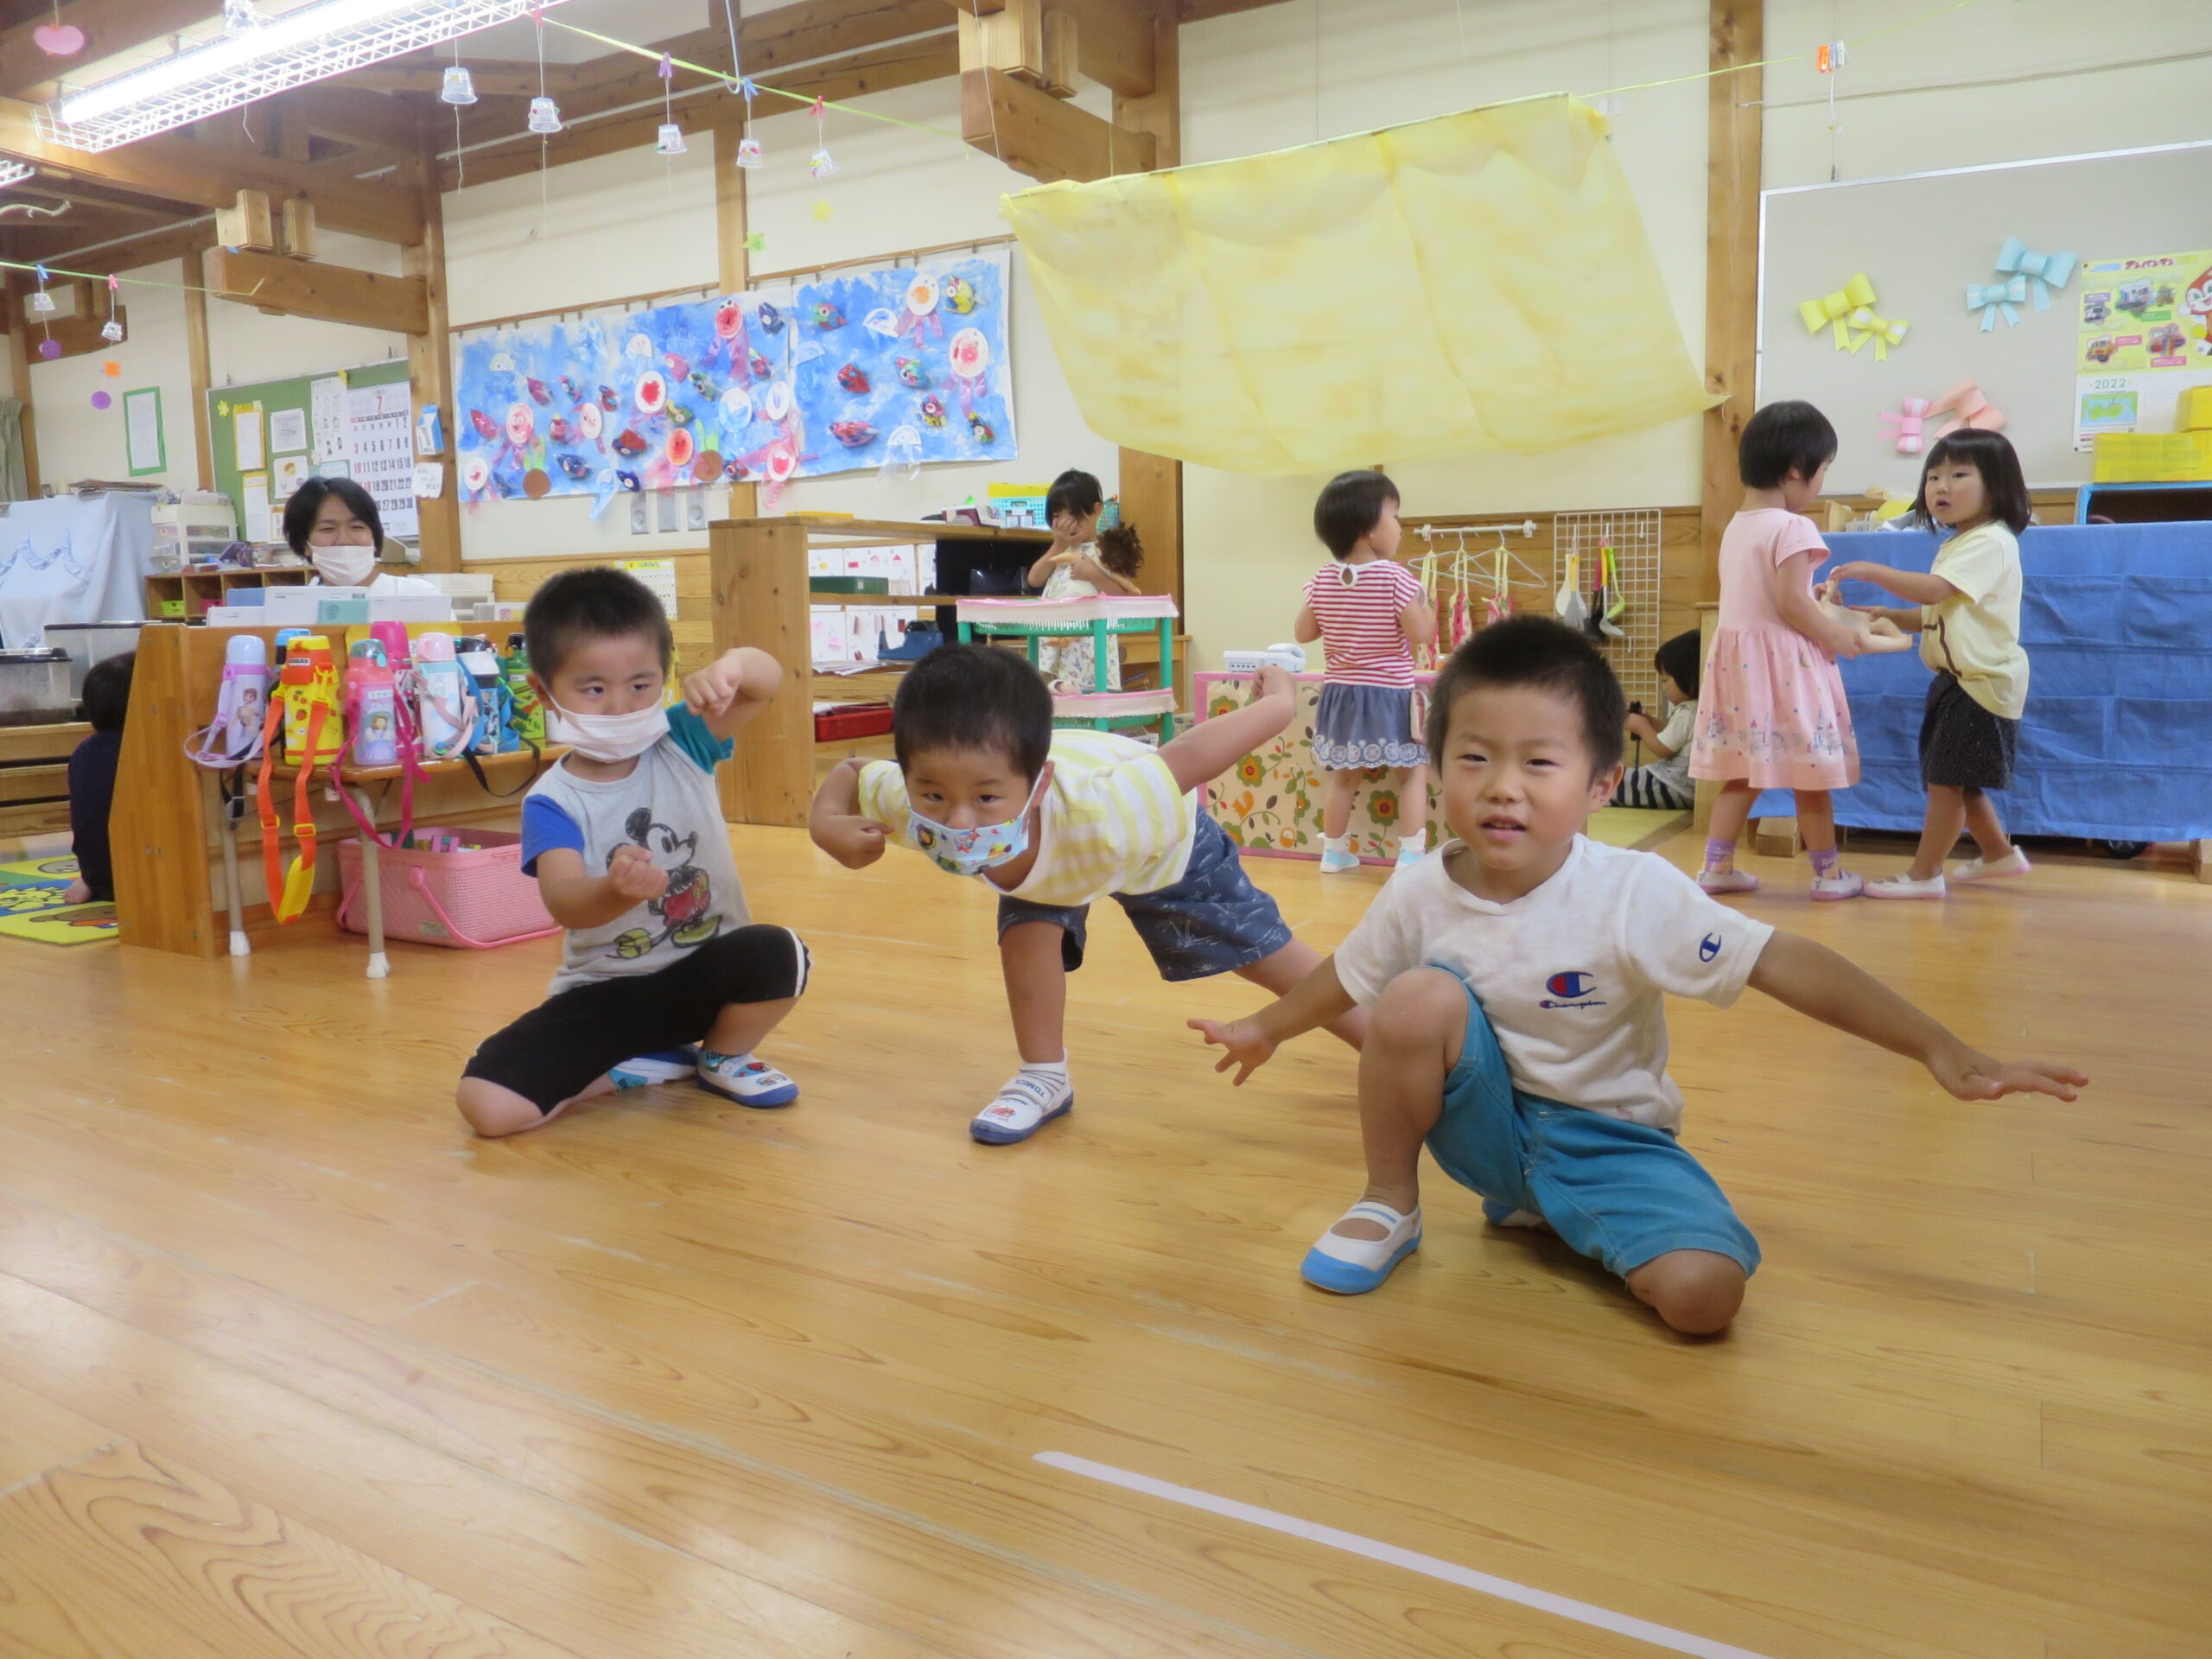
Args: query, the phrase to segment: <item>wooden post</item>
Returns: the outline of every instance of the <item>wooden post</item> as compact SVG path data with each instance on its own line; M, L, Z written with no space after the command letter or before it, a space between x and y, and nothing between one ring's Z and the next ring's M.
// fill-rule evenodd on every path
M438 495L417 500L423 570L460 571L462 559L455 424L460 414L454 398L442 218L436 146L427 125L427 116L416 156L400 171L420 197L423 226L423 241L402 249L403 274L424 283L427 314L425 332L408 335L410 397L416 410L432 404L439 409L446 447L436 459L445 470Z
M203 957L216 955L218 937L207 870L210 836L204 779L183 752L186 736L206 721L215 677L188 672L188 645L210 636L201 630L171 626L146 627L141 634L110 826L121 943Z
M192 404L190 413L194 442L197 486L200 491L213 491L215 485L208 401L212 383L207 295L205 291L204 254L196 251L181 260L186 289L183 299Z
M1120 498L1124 518L1140 531L1147 553L1141 584L1146 592L1167 594L1183 604L1183 470L1181 461L1124 448L1119 456ZM1152 136L1157 166L1166 168L1179 165L1179 69L1178 10L1173 0L1159 0L1153 17L1152 91L1144 96L1115 98L1114 119L1117 125Z
M745 134L741 124L718 124L713 134L719 280L725 296L745 293L750 280L749 217L747 171L736 166L737 149ZM741 741L731 760L718 771L718 783L726 821L744 821L753 787L748 761L750 747ZM709 604L714 609L715 652L728 648L719 643L726 631L734 643L753 644L749 618L732 619L726 627L719 611L722 593L721 582L709 581ZM730 483L728 516L732 519L751 519L759 514L757 486L750 481ZM806 705L804 675L785 662L789 679L778 700Z
M1741 501L1742 488L1736 467L1741 430L1756 408L1758 228L1762 175L1763 69L1735 66L1758 64L1764 51L1764 0L1709 0L1709 68L1719 72L1709 79L1706 353L1707 389L1726 398L1704 416L1701 506L1701 599L1718 599L1717 554L1721 534Z
M782 665L786 677L781 691L737 736L734 762L721 769L720 784L725 820L798 827L806 823L813 789L815 740L810 690L811 653L807 529L802 521L789 518L717 521L709 531L713 650L716 656L742 643L766 652Z
M22 403L20 426L24 453L27 495L36 498L41 488L30 372L31 355L27 346L25 320L22 314L24 291L20 284L11 280L0 287L8 311L8 345L11 380L16 395Z

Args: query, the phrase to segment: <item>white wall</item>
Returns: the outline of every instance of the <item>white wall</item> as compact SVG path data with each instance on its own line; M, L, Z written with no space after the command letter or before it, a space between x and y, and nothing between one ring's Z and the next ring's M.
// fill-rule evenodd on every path
M188 359L183 321L183 292L181 287L126 284L118 296L129 323L129 340L105 351L48 363L35 357L37 330L29 335L29 376L42 481L61 486L83 477L121 480L130 478L124 432L123 392L154 385L161 393L167 466L163 474L143 480L177 488L192 488L197 481ZM184 282L182 261L171 261L124 275L171 286ZM89 398L99 390L106 390L113 401L105 411L92 408ZM103 364L109 359L121 364L123 373L115 378L104 375Z

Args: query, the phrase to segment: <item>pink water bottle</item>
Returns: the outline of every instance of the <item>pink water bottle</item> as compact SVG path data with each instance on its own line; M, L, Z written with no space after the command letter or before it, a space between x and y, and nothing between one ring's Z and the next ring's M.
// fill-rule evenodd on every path
M397 721L397 697L396 676L385 660L385 647L380 640L371 639L355 643L349 654L346 678L346 727L354 734L353 753L353 765L363 768L391 766L398 764Z
M406 624L394 620L378 620L370 624L370 636L383 647L383 660L395 675L409 668L411 660Z

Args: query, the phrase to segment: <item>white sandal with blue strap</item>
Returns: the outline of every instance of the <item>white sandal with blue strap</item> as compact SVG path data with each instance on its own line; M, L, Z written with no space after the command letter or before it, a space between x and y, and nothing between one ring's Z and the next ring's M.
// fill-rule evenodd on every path
M1311 1286L1338 1294L1360 1294L1380 1287L1401 1260L1420 1247L1422 1221L1418 1204L1410 1214L1402 1214L1379 1201L1363 1199L1351 1206L1310 1249L1301 1267L1301 1275ZM1386 1229L1384 1238L1365 1239L1338 1235L1332 1227L1354 1218L1371 1222Z

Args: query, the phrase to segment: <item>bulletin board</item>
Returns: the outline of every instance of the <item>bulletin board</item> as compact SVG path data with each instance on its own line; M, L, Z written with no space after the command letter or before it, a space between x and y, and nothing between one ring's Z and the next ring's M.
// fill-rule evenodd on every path
M333 443L353 475L352 443L354 433L348 412L350 394L369 388L399 387L398 405L406 406L410 370L404 359L365 367L210 389L207 404L215 489L229 498L238 514L241 537L255 540L247 526L246 476L257 473L268 478L270 521L268 540L281 540L282 499L289 491L279 486L280 464L299 456L285 471L304 476L323 473L325 453ZM397 436L407 440L406 469L410 480L403 514L393 512L382 489L362 479L378 498L387 535L405 538L417 534L411 487L411 414L397 424ZM260 467L240 466L238 416L248 409L257 409L262 454ZM344 383L330 418L317 420L315 384L336 378ZM271 442L273 423L286 447Z
M2212 246L2202 205L2212 186L2212 141L2177 146L1763 192L1758 400L1809 399L1836 425L1841 446L1826 488L1835 495L1878 484L1908 491L1917 484L1919 457L1901 454L1884 411L1899 412L1906 397L1936 398L1969 378L1999 411L2032 486L2089 482L2094 456L2076 442L2081 399L2090 380L2083 358L2085 298L2115 287L2107 277L2087 277L2092 262L2173 254ZM2050 309L2017 304L2018 327L1999 315L1986 332L1967 303L1967 285L2000 283L1994 260L2006 238L2018 238L2035 251L2079 256L2069 284L2049 294ZM1811 334L1798 314L1800 302L1836 292L1863 270L1876 289L1875 315L1910 325L1882 362L1871 341L1854 353L1836 349L1829 328ZM2180 367L2160 376L2157 396L2145 397L2143 430L2171 430L2171 391L2186 383L2212 384L2212 356L2199 348L2200 317ZM2174 279L2182 321L2195 269Z

